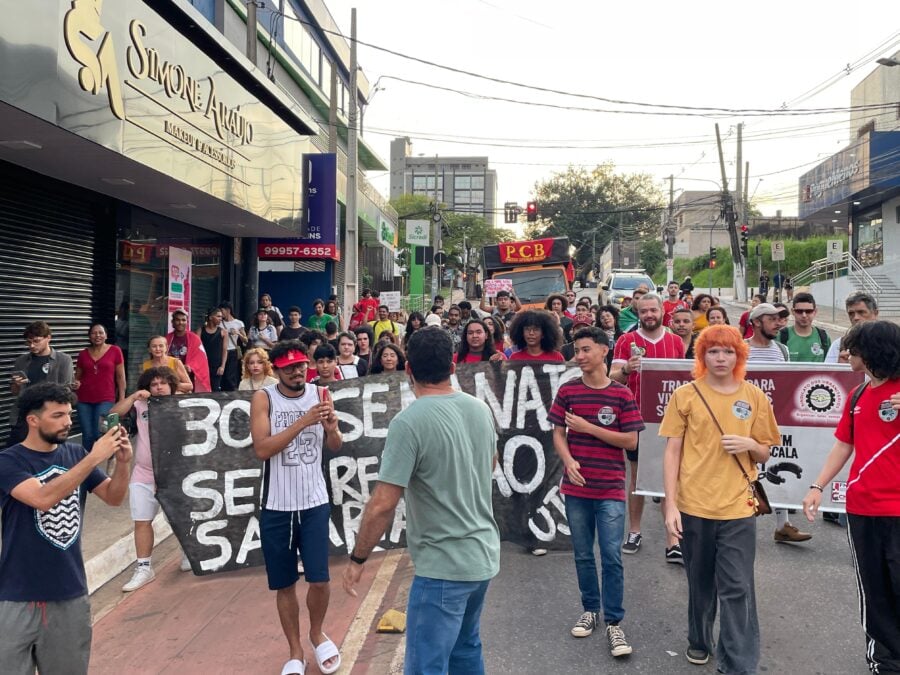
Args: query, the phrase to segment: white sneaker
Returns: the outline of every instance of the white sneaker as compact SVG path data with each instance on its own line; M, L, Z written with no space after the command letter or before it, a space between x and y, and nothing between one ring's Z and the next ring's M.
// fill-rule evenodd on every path
M531 554L538 557L546 555L549 551L545 548L534 548L530 550Z
M155 579L155 573L150 565L138 565L130 581L125 584L121 589L125 592L129 592L134 591L142 587L151 582Z
M192 570L190 562L185 553L182 553L182 556L180 564L180 570L183 572L187 572Z

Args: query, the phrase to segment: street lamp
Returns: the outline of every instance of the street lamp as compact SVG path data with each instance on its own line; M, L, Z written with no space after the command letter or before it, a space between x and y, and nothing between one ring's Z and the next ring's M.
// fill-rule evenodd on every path
M881 65L889 67L900 66L900 61L893 58L885 57L887 58L881 58L877 59L877 63Z

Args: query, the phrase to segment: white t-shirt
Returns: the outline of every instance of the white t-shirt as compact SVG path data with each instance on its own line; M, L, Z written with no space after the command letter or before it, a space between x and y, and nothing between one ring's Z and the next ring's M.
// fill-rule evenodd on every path
M230 334L230 329L235 329L239 331L244 328L244 323L238 319L233 319L229 321L222 320L222 325L229 333L227 343L227 350L232 351L236 349L239 338L236 336Z

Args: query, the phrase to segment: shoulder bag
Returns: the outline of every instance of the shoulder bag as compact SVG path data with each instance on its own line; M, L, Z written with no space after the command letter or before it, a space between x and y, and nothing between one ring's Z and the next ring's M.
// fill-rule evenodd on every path
M732 455L748 485L748 491L749 493L748 502L754 509L755 515L758 516L772 513L772 509L764 489L759 479L751 480L748 474L740 461L736 455ZM695 383L691 382L692 385L698 396L707 409L721 435L725 435L723 430L711 408Z

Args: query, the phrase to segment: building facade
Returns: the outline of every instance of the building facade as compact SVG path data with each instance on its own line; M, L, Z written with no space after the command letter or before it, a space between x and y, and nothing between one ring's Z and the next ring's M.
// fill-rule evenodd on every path
M673 255L677 258L694 258L708 254L711 247L730 248L730 241L725 221L722 217L722 191L683 191L675 201L672 218L675 225L675 242L673 246Z
M319 46L318 57L310 42L295 55L282 33L252 64L243 54L246 30L244 3L172 0L56 0L25 4L0 0L0 161L0 382L0 437L5 436L10 395L6 386L13 357L26 350L21 335L25 324L46 319L54 331L53 345L73 355L86 346L90 322L99 320L127 355L129 383L135 383L149 336L168 332L170 311L177 305L189 309L193 329L222 298L236 301L241 317L253 312L263 280L257 277L259 240L298 238L307 203L302 187L303 157L328 151L328 102L322 107L321 72L333 67L348 84L349 49L344 39L327 32L335 26L322 3L287 4L306 19L307 35ZM310 270L279 287L276 305L300 304L310 285L323 294L342 283L340 262L324 255L278 263ZM396 214L363 178L359 190L361 246L386 247L382 233L396 223ZM342 214L346 181L346 113L338 112L334 134L337 158L338 214ZM311 72L319 63L318 98L302 89L304 57ZM363 141L359 151L361 170L385 166ZM336 248L340 248L344 230L335 223ZM269 33L259 29L260 44L265 45ZM269 53L276 65L266 71Z
M412 157L412 141L407 137L393 139L390 149L390 199L406 194L424 195L445 205L446 209L459 213L482 215L489 225L494 227L498 221L497 184L496 171L490 168L488 157Z

